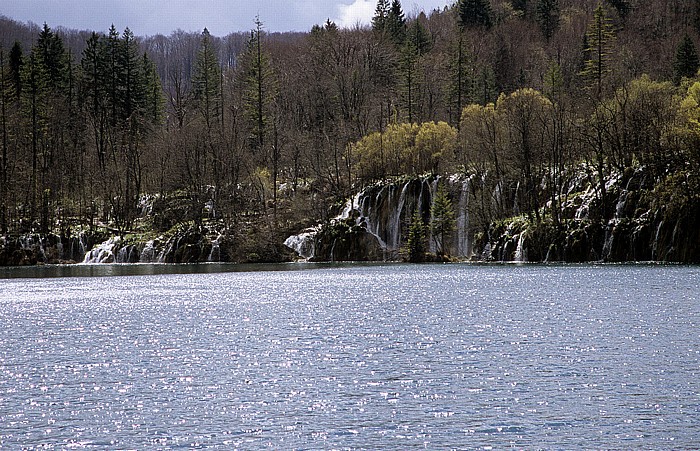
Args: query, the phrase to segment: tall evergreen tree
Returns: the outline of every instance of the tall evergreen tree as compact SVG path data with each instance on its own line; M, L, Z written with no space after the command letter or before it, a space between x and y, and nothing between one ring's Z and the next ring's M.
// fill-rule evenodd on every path
M372 19L372 29L376 32L382 34L386 31L387 23L387 19L389 15L391 6L390 8L389 0L378 0L374 15Z
M528 14L527 13L528 0L512 0L511 2L513 9L520 12L524 14Z
M420 210L416 209L412 217L408 232L407 244L408 252L408 261L412 263L417 263L425 261L425 255L427 250L426 241L426 226L423 220Z
M61 90L65 88L66 80L66 51L61 38L51 30L49 26L45 23L39 35L36 46L41 55L41 60L46 72L48 87L52 90Z
M28 125L28 134L30 138L31 158L31 170L29 184L26 196L26 202L30 208L28 220L32 222L37 219L38 211L38 201L43 191L43 182L40 172L40 164L44 158L44 141L46 137L46 131L49 93L48 86L48 79L42 59L41 53L35 46L23 66L22 75L22 111L25 121Z
M195 65L193 80L193 89L194 99L200 112L205 121L207 128L211 128L214 121L220 116L221 106L220 108L221 98L220 82L221 72L219 63L209 31L205 28L202 33L200 46Z
M682 78L691 78L696 76L700 67L700 62L695 45L689 35L686 33L677 48L673 66L674 72L674 83L679 84Z
M395 45L400 46L404 41L406 37L406 22L400 1L398 0L393 0L387 16L387 21L386 26L387 32L392 41Z
M433 239L435 243L438 255L445 255L449 236L454 231L456 224L455 211L451 201L442 183L439 183L437 191L432 202L431 211L431 221L430 226Z
M13 98L13 90L10 81L10 72L5 52L1 44L0 47L0 148L0 234L6 234L8 230L7 211L9 192L9 122L8 114Z
M142 59L142 71L144 79L144 114L148 121L153 125L159 125L163 118L164 112L164 103L163 90L160 77L159 77L155 63L149 58L147 53L144 53Z
M536 20L544 37L548 40L552 37L554 33L559 27L560 13L558 0L539 0L536 9Z
M263 23L256 19L256 27L252 32L243 56L244 84L243 91L245 112L249 122L251 132L250 137L251 150L260 157L264 165L267 161L266 148L266 141L270 119L270 111L275 89L270 58L263 45Z
M421 56L429 52L432 47L432 39L429 32L423 24L421 20L426 20L425 16L422 12L421 15L408 26L407 35L407 39L410 40L418 55Z
M599 2L597 7L594 12L594 17L592 22L589 26L586 36L587 47L585 49L586 58L582 75L591 81L597 99L601 99L604 77L609 71L609 64L611 56L614 37L613 29L610 20L607 16L603 7L602 2Z
M21 90L21 77L22 67L24 62L23 57L23 53L21 45L18 41L15 41L10 51L8 64L10 73L9 76L13 84L15 92L15 98L19 101Z
M93 32L87 42L80 63L80 76L81 93L83 100L83 108L92 129L97 157L98 165L103 178L105 175L106 141L107 110L106 87L107 80L106 67L106 51L104 42L97 33Z
M490 2L489 0L459 0L457 4L458 20L459 24L462 29L467 29L477 27L481 27L490 28L492 25L492 12Z
M629 14L630 8L629 0L608 0L609 2L615 9L623 20L626 19L627 15Z
M143 79L142 66L139 55L140 51L138 43L132 31L127 27L123 33L118 48L117 66L118 70L117 77L118 90L117 88L118 107L120 114L120 119L124 121L128 121L137 117L141 114L144 101L144 83Z

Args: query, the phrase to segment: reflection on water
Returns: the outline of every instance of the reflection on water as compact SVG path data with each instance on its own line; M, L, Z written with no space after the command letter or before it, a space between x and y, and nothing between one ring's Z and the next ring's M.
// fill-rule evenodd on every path
M0 447L109 448L370 449L576 448L655 449L696 448L700 439L697 425L700 420L700 269L691 267L396 265L345 266L285 265L270 268L276 271L251 271L235 265L79 267L72 277L28 280L25 275L0 282ZM100 278L84 276L120 274L89 271L128 271L155 271L154 275ZM48 268L56 277L65 266Z

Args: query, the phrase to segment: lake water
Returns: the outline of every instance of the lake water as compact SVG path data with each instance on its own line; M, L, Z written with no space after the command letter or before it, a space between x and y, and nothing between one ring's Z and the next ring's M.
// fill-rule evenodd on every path
M0 290L0 448L191 449L363 449L586 448L687 449L700 447L700 268L676 266L488 266L456 265L380 265L358 266L289 265L271 267L207 266L82 266L0 270Z

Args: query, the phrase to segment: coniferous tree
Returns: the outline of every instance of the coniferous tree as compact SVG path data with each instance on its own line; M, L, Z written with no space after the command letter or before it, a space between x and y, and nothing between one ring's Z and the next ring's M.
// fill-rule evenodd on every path
M21 75L23 63L23 53L21 45L16 40L9 54L9 59L8 63L10 72L9 76L13 84L15 92L15 98L19 101L21 90Z
M528 0L512 0L511 3L514 10L519 11L524 14L528 14L527 13Z
M250 143L252 152L258 156L263 165L267 163L266 142L270 120L270 112L274 91L273 75L270 58L263 45L263 23L256 19L256 27L252 32L243 56L244 84L243 88L244 106L250 129Z
M81 76L80 82L83 101L83 108L92 130L99 169L103 178L106 167L106 130L108 109L107 109L106 86L107 78L106 69L106 53L105 44L98 34L93 32L87 42L80 62Z
M559 27L559 13L560 15L558 0L539 0L536 9L536 20L544 37L548 40L552 37L554 33Z
M629 0L608 0L609 2L615 9L623 20L626 19L627 15L629 14L630 8Z
M586 58L582 75L591 81L595 92L596 99L600 99L602 94L603 82L605 76L609 71L609 66L612 50L612 43L614 39L614 34L610 20L607 16L601 2L599 2L597 7L594 12L594 17L592 22L589 26L586 36L587 47L585 49Z
M674 83L679 84L682 78L691 78L696 76L699 68L700 68L700 62L695 45L689 35L686 34L677 48L674 63Z
M408 251L408 262L417 263L425 261L425 255L427 250L426 243L426 226L423 220L420 210L416 209L411 219L411 222L408 231L407 245Z
M209 31L205 28L203 32L199 50L195 64L195 72L193 78L193 87L194 99L200 112L205 121L207 128L211 128L214 121L220 116L221 106L220 108L221 98L220 82L221 72L219 63Z
M392 41L396 46L400 46L404 41L406 37L406 22L400 1L398 0L393 0L390 7L387 17L386 26L387 32Z
M40 176L40 163L45 160L43 151L46 134L46 130L48 103L48 79L40 52L35 46L23 66L22 75L22 98L21 98L23 118L27 126L30 139L31 159L31 170L26 195L26 202L29 207L29 220L31 224L37 217L38 200L43 190L43 181Z
M432 202L431 211L431 221L430 225L432 236L436 246L436 251L438 255L445 255L449 236L454 230L456 226L455 210L443 184L439 183L437 191Z
M491 28L492 24L492 12L490 2L489 0L459 0L457 4L458 20L460 27L464 29L479 27Z
M49 26L45 23L42 30L39 35L36 46L41 55L41 59L47 78L48 88L55 91L64 89L66 81L66 51L61 38L51 30Z
M144 90L145 94L144 105L144 113L148 121L154 126L159 125L163 118L164 110L164 102L163 91L160 78L155 64L148 56L145 52L142 58L142 69L144 80Z
M0 153L0 234L6 234L8 230L7 213L9 190L9 122L8 114L13 95L13 90L10 81L10 70L6 60L4 49L0 46L0 144L1 148Z
M372 19L372 29L376 32L382 34L386 31L387 26L387 22L391 7L390 8L389 0L378 0L374 15Z
M423 24L421 19L426 19L423 13L416 20L412 21L407 30L407 40L411 41L411 43L416 50L417 54L420 56L427 54L432 49L432 39L429 32Z

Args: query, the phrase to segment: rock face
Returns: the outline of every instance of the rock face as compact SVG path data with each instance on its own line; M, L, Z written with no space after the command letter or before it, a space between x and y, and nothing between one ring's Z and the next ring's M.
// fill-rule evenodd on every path
M608 182L606 204L602 203L596 194L594 187L583 185L570 189L579 193L567 197L563 203L562 216L558 224L548 219L536 225L524 216L491 225L488 234L477 245L482 260L496 261L631 262L658 261L665 262L700 263L700 229L697 225L700 218L700 203L691 199L664 202L664 188L648 177L641 168L618 176Z
M455 176L447 178L429 177L380 183L364 189L348 201L342 213L327 224L320 225L288 238L285 244L303 258L313 261L374 260L398 260L406 241L408 226L414 212L418 211L426 224L430 223L430 209L438 182L444 183L454 206L456 223L447 251L451 256L466 260L495 261L629 262L652 261L698 263L700 258L700 201L691 197L680 198L677 189L666 189L640 167L615 176L606 182L606 202L601 201L597 188L585 177L575 178L559 201L561 209L557 222L546 214L538 223L532 215L517 210L517 199L509 199L515 217L490 223L485 230L477 230L469 221L475 210L469 199L484 198L478 185L468 178ZM435 253L435 241L428 236L428 249ZM505 195L499 190L486 196Z
M467 258L471 256L471 248L468 231L469 222L468 218L469 180L458 177L443 179L439 177L424 177L376 184L363 190L348 200L341 214L326 224L320 225L288 238L284 243L290 248L296 251L300 257L313 261L367 261L398 260L402 249L405 245L409 225L414 213L418 211L424 222L429 224L431 205L439 183L443 183L450 193L455 209L456 229L449 243L445 246L451 255ZM435 251L435 243L432 237L428 237L428 246L430 250Z
M94 242L102 238L100 236L87 234L80 234L76 236L46 235L32 235L14 237L6 236L0 238L0 266L21 266L43 264L72 263L82 261L87 250L91 248Z

